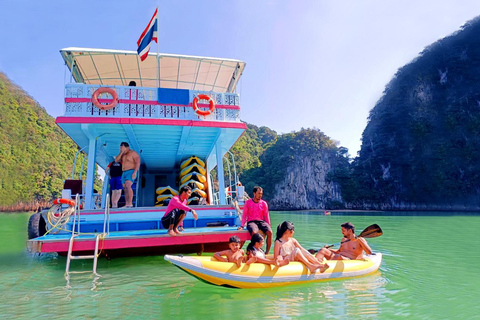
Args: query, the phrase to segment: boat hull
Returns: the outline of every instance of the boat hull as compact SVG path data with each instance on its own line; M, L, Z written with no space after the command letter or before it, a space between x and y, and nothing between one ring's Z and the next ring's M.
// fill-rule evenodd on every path
M165 259L186 272L208 283L221 286L240 288L266 288L317 282L356 277L371 274L378 270L382 260L382 253L375 254L366 256L365 260L354 260L328 261L329 267L323 274L318 271L313 274L300 262L291 262L289 265L281 267L259 263L248 265L242 264L239 268L233 263L229 263L217 261L210 257L179 256L165 255Z
M167 230L144 230L122 231L112 232L101 239L100 244L100 248L102 252L112 256L150 255L172 253L191 253L214 252L228 249L228 242L230 237L234 235L238 236L243 243L251 238L247 230L239 230L235 227L207 227L205 228L196 228L186 229L181 235L173 237L167 234ZM71 234L62 234L52 235L48 234L37 238L31 239L27 242L28 250L33 253L48 253L55 252L61 255L65 255L68 251ZM76 236L72 249L76 255L93 252L95 248L95 238L96 234L82 234Z

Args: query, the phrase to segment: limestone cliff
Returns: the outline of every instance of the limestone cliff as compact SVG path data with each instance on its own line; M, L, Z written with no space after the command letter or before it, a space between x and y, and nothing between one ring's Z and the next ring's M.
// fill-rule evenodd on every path
M329 173L333 172L335 165L335 160L327 155L315 155L296 159L295 161L288 166L286 174L283 180L275 185L275 190L273 198L269 202L271 210L291 210L314 209L325 209L331 202L342 202L341 191L338 184L328 179Z

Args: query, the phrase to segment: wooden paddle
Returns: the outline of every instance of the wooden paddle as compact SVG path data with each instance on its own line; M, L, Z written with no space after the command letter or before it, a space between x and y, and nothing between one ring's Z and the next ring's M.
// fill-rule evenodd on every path
M363 230L358 237L369 238L373 238L381 236L383 233L382 229L376 224L372 224ZM347 239L346 241L326 246L326 248L330 248L334 246L337 246L343 243L350 241L350 239ZM313 254L317 252L317 250L311 249L307 250Z

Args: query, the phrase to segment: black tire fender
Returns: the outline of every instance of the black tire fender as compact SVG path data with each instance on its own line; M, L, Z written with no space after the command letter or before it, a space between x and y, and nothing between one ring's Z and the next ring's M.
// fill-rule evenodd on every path
M45 220L41 214L42 213L34 213L34 214L30 216L28 223L28 239L33 239L42 236L46 233L46 224Z

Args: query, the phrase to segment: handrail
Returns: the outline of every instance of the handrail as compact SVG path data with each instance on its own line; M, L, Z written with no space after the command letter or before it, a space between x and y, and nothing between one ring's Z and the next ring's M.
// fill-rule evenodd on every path
M84 146L84 147L78 150L75 156L74 161L73 167L72 170L72 179L74 179L75 170L77 158L79 153L84 150L84 149L88 147L89 146Z
M110 218L110 207L109 202L110 202L109 198L109 194L107 194L106 197L106 203L104 217L103 233L104 235L108 235L109 234ZM107 232L104 231L108 230L107 231Z

